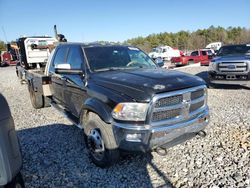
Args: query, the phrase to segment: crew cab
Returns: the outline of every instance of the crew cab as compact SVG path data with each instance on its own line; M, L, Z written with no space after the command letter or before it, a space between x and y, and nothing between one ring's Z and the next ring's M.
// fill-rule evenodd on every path
M207 104L207 91L206 84L201 78L184 73L160 68L151 58L138 48L130 46L102 45L87 45L79 43L59 44L52 53L49 59L44 72L28 72L27 79L32 105L36 108L40 108L51 105L62 112L76 125L83 130L86 140L86 144L90 152L90 157L96 165L103 167L111 165L118 160L120 151L127 151L131 152L135 151L146 152L154 151L161 152L172 146L180 143L197 135L205 136L204 130L209 121L209 112Z
M191 56L183 56L185 55L178 57L174 57L171 59L171 63L177 65L175 66L186 65L197 63L200 63L202 65L209 65L210 62L213 57L213 53L212 55L209 50L205 49L207 50L198 50L194 51L189 55Z
M210 84L211 86L217 84L224 84L241 85L250 86L250 44L242 44L240 45L229 45L221 47L217 54L217 56L212 60L210 65L209 68L209 72L208 72Z

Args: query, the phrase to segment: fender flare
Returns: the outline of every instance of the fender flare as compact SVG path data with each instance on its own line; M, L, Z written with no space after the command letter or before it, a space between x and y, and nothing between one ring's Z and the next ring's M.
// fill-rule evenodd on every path
M93 98L89 98L84 102L83 107L80 114L81 114L80 120L81 122L84 121L82 118L87 109L87 111L91 111L95 113L106 123L110 124L113 120L112 116L111 114L112 110L108 105L101 101L97 99Z

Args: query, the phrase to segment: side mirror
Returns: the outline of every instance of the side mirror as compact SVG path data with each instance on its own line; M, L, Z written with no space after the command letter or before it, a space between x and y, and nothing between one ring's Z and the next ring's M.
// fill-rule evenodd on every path
M71 69L71 65L66 63L62 64L56 64L55 67L55 73L62 74L83 74L83 70L81 69Z
M155 61L158 65L160 67L164 66L164 62L161 58L157 58Z

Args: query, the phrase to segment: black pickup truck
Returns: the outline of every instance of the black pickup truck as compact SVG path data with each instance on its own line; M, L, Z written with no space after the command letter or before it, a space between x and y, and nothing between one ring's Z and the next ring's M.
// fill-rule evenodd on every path
M36 108L40 108L51 105L62 112L76 125L84 130L84 135L91 159L97 165L103 167L111 165L119 159L120 151L140 151L145 152L156 151L162 155L167 148L180 143L197 135L204 136L205 134L204 129L209 121L209 112L207 104L207 90L205 82L198 77L175 71L162 69L147 55L138 48L130 46L104 45L88 45L77 43L69 43L67 44L59 44L52 53L49 59L44 72L30 72L27 76L28 84L32 105Z

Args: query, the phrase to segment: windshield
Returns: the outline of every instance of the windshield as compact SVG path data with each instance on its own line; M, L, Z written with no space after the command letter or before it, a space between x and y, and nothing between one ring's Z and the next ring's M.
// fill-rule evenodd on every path
M221 47L217 54L217 56L225 56L240 55L250 55L250 45L233 45L231 46L227 46Z
M132 47L116 46L102 46L98 47L89 47L85 48L85 53L89 63L90 69L93 71L103 71L110 70L125 69L146 68L155 68L157 67L155 63L143 52L137 48Z
M156 48L155 52L160 53L162 52L162 49L160 48Z
M211 50L207 50L208 55L213 55L213 52Z

